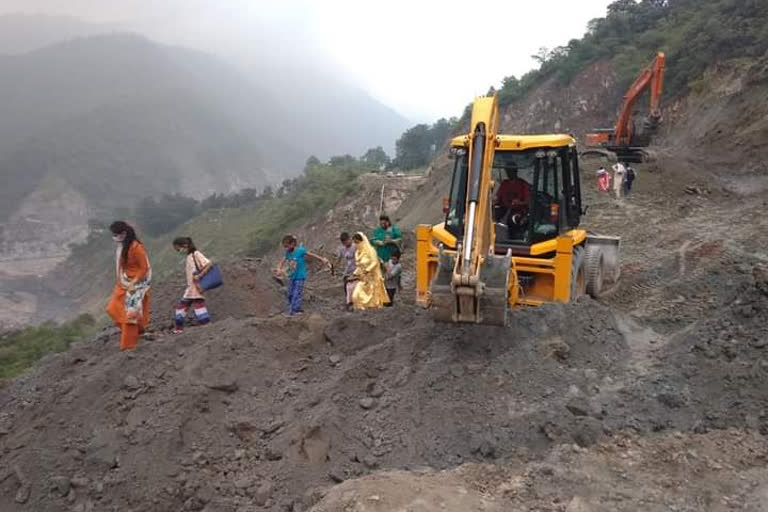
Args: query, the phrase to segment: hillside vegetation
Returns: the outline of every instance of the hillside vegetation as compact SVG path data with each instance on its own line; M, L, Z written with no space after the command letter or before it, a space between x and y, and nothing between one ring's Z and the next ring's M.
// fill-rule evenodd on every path
M499 92L501 104L508 104L521 99L533 88L554 75L565 86L579 73L598 60L610 59L614 62L618 80L617 95L626 88L657 51L663 51L667 53L668 64L665 86L667 96L682 95L697 83L708 66L716 62L736 58L756 58L768 51L768 3L763 0L623 0L617 0L609 5L607 15L591 21L583 38L571 40L565 45L550 49L542 48L535 57L541 66L520 77L507 76Z
M66 351L69 345L90 335L95 331L96 323L92 316L84 314L71 321L60 325L49 323L38 326L16 330L0 335L0 379L17 376L47 354Z

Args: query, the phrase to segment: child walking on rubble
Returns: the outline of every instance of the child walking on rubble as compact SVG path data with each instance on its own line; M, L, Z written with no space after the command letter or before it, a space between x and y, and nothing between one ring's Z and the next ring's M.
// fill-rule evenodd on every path
M346 231L340 234L340 245L337 253L337 257L342 273L344 288L346 303L345 307L347 311L353 310L352 296L356 283L352 278L354 274L356 266L355 259L355 249L350 236Z
M210 318L203 293L199 285L200 278L206 274L212 267L211 261L205 257L203 253L198 250L190 237L179 237L173 240L173 249L186 255L185 262L185 270L187 287L182 298L175 307L173 334L182 334L188 310L192 306L198 325L205 325L210 322Z
M395 295L398 290L402 289L401 281L402 273L402 266L400 262L401 254L399 250L395 250L391 255L390 259L385 264L385 286L390 302L384 306L391 307L393 304Z
M327 265L332 272L333 268L331 262L327 259L321 256L308 251L303 245L299 245L296 237L292 235L287 235L283 237L282 244L285 251L284 256L276 271L278 275L287 275L289 279L287 292L288 310L284 315L289 316L299 315L303 311L301 310L305 282L308 274L306 261L306 257L313 258Z

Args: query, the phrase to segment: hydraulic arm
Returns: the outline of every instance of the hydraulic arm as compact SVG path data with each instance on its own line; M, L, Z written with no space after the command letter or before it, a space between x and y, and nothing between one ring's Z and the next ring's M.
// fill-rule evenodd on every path
M503 324L506 310L506 297L509 268L509 257L494 256L494 232L491 221L492 193L493 184L491 172L497 140L498 106L496 96L477 99L473 106L470 131L467 135L469 158L466 193L466 216L463 233L455 253L441 252L439 271L432 291L433 303L439 316L448 321Z

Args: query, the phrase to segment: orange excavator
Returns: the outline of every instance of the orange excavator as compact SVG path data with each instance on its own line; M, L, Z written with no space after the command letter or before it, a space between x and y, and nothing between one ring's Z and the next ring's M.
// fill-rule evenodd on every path
M613 161L619 160L625 162L641 162L651 159L651 154L647 149L661 121L660 99L662 94L665 66L665 54L660 52L649 66L643 70L624 96L623 103L616 123L614 128L598 129L586 135L586 143L587 149L581 154L599 154L607 157ZM639 123L635 123L633 116L633 108L638 99L642 96L646 89L650 91L649 114Z

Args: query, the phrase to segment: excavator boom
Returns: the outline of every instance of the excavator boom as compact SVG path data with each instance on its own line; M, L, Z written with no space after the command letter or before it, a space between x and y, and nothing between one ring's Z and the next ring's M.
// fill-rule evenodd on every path
M507 283L510 262L509 257L500 257L493 254L495 233L488 220L491 216L492 198L492 169L497 141L498 108L497 97L477 98L473 105L470 129L467 138L469 158L467 179L464 231L455 253L440 252L439 268L432 291L433 311L438 320L449 321L504 325L506 319Z
M661 117L660 104L660 98L662 93L665 65L665 53L658 53L654 60L639 76L625 94L614 132L614 141L617 146L631 146L633 133L632 120L633 107L640 96L648 89L650 93L650 105L648 118L651 123L658 123Z

